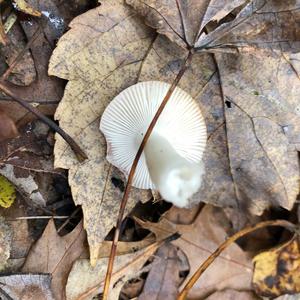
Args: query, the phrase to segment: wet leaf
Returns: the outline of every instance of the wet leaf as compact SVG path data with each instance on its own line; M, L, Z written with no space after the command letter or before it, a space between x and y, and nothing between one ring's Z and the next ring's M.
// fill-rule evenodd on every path
M63 237L59 236L56 230L55 225L53 220L50 220L41 237L31 249L27 257L24 265L22 269L23 272L40 273L50 273L52 278L51 283L51 288L56 299L65 299L65 288L69 271L70 271L74 261L78 258L83 251L85 246L84 243L86 236L81 221L73 231Z
M256 293L261 296L270 297L274 298L275 297L286 294L295 294L300 292L300 278L299 274L300 266L300 260L299 241L298 237L296 237L286 243L276 248L260 253L254 258L255 268L254 267L253 283Z
M0 175L0 206L5 208L9 208L14 202L16 198L16 192L14 187L4 176Z

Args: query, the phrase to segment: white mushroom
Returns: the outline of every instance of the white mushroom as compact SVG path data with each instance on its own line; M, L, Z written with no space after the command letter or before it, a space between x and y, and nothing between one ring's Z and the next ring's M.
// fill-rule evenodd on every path
M137 188L146 189L157 189L164 199L179 207L185 207L189 204L188 199L200 188L203 171L203 167L201 162L206 142L206 127L199 107L189 94L177 87L172 94L167 104L157 122L147 142L143 153L137 166L132 185ZM157 81L150 81L136 84L126 89L114 98L103 113L100 124L100 129L105 136L107 143L107 160L112 164L117 167L127 176L131 168L135 156L149 125L159 106L163 100L171 84Z

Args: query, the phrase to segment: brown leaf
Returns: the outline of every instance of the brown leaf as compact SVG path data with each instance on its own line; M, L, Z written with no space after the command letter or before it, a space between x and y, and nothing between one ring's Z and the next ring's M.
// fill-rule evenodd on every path
M74 261L78 258L84 249L84 243L86 236L81 221L72 232L62 237L58 235L55 226L54 221L50 220L42 236L31 249L27 257L24 265L22 269L23 272L35 272L50 273L52 277L51 288L56 299L65 299L65 288L69 271L70 271Z
M66 131L74 137L85 150L89 159L80 165L64 141L57 136L57 141L55 147L55 166L69 169L69 181L75 203L82 205L90 249L91 262L95 264L98 254L98 247L108 232L115 224L121 198L123 191L113 185L113 178L125 180L123 176L116 168L110 166L105 158L106 152L106 143L99 130L99 118L106 106L113 97L126 87L137 81L143 58L151 45L153 34L130 9L119 1L104 2L100 7L90 11L74 19L70 25L72 29L65 34L58 44L51 59L49 73L70 80L66 88L64 96L56 112L55 116ZM129 212L139 200L147 200L151 198L150 192L145 191L138 194L133 191L126 210Z
M60 170L54 170L53 163L52 148L48 141L49 127L39 121L30 123L20 129L20 135L14 139L0 143L0 174L4 176L12 182L20 193L27 201L29 205L45 206L48 201L55 201L58 196L52 186L55 177L60 179L64 176Z
M46 300L55 300L50 289L51 277L47 274L15 274L17 275L0 276L0 295L1 299L6 300L16 299L29 300L33 299Z
M236 194L241 210L247 209L254 214L261 214L266 207L273 206L281 206L287 209L291 209L299 192L299 167L298 154L300 125L298 97L300 90L300 81L291 64L299 55L295 54L291 63L285 55L261 56L248 54L238 55L232 54L228 55L216 55L218 65L220 73L225 106L225 113L230 164L230 169L235 186Z
M222 1L216 0L208 1L170 1L166 2L161 0L156 1L152 0L140 1L142 0L127 0L127 3L134 7L138 12L146 18L147 24L156 29L158 33L164 34L171 40L183 47L193 47L197 50L207 50L212 51L213 49L251 46L252 47L285 50L299 51L299 47L300 33L297 26L299 15L299 1L290 0L283 2L278 2L277 0L231 1ZM240 11L234 19L230 18L209 33L204 32L205 26L211 21L218 21L227 16L236 9Z
M296 237L286 243L276 248L259 254L254 258L255 268L254 267L253 283L256 293L261 296L270 297L276 297L285 294L295 294L300 292L300 279L299 275L300 265L300 260L299 241L298 237Z
M168 221L165 216L159 223L140 222L143 227L153 232L158 237L164 236L173 232L177 232L182 235L179 239L172 243L180 248L187 256L190 266L190 271L188 276L183 284L193 275L196 270L204 261L227 237L223 228L215 222L214 207L206 205L192 224L188 225L177 225ZM199 299L215 291L219 291L225 289L251 290L251 285L252 267L250 258L235 244L223 252L210 267L200 278L190 291L189 297Z
M0 109L0 142L1 142L7 139L15 137L18 135L18 131L14 122L5 112Z
M166 35L170 40L175 42L185 48L188 46L194 46L205 26L208 22L222 18L228 14L237 7L241 6L248 1L244 0L227 1L213 0L199 1L195 0L185 1L181 0L163 1L148 0L144 1L140 0L126 0L126 2L132 6L142 15L146 18L146 23L150 26L156 29L158 33Z
M140 300L148 300L152 299L163 300L172 300L177 298L178 291L178 287L180 282L179 273L179 264L178 249L170 244L166 244L159 248L155 255L155 257L145 283L142 294L137 298Z

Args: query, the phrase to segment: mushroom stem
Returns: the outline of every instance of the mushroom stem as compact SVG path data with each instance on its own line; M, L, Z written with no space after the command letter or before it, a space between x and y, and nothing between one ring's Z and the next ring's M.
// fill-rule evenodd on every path
M194 193L198 191L201 185L201 180L203 172L203 167L198 164L190 162L178 154L167 140L163 137L155 133L152 133L144 149L145 156L150 176L153 182L163 198L167 201L171 202L178 207L184 207L188 206L188 200Z

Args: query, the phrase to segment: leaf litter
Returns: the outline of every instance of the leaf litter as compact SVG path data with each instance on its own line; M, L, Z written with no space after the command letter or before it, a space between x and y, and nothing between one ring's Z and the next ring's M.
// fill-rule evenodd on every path
M50 55L49 74L68 80L63 97L56 110L55 118L86 152L89 159L82 163L78 162L66 143L57 135L55 146L55 167L69 169L68 178L74 202L82 207L90 254L86 250L84 229L75 223L67 235L59 236L52 219L28 254L28 247L33 241L23 225L22 230L27 241L16 259L17 226L31 222L20 220L13 226L15 220L8 223L13 233L3 235L7 240L3 258L5 270L22 271L23 275L13 274L0 277L2 297L42 297L46 299L83 299L102 293L105 273L111 242L104 240L115 224L126 177L106 162L106 143L98 128L101 114L112 98L125 88L139 81L159 80L171 83L179 72L191 46L195 51L191 64L178 84L197 101L204 115L208 132L207 148L204 156L205 174L201 190L193 196L192 203L207 202L202 209L180 210L172 209L161 217L158 212L157 222L134 220L134 226L121 234L130 236L121 242L112 281L110 300L125 296L121 290L133 291L135 282L145 283L138 299L146 299L154 291L160 299L166 290L172 300L203 261L224 241L235 226L214 205L243 217L242 224L249 222L247 214L258 215L257 220L263 220L265 209L292 210L299 192L298 129L299 49L299 5L298 1L242 1L152 1L126 0L103 1L101 5L75 18L69 25L70 29L59 41L54 51L55 44L66 28L64 5L54 1L19 1L20 5L30 4L27 12L41 12L40 17L16 21L27 35L27 46L17 40L14 25L6 35L21 48L13 53L6 49L9 70L5 86L24 99L35 103L43 111L52 115L63 93L63 81L46 74ZM11 121L2 123L20 131L20 136L1 144L1 171L14 185L20 196L27 200L25 206L37 205L53 215L54 207L68 203L68 199L53 204L53 195L37 178L38 173L65 177L63 172L53 169L51 148L35 147L42 145L41 140L51 141L51 135L36 138L23 133L19 124L25 124L33 118L4 96L0 106ZM189 297L200 299L259 299L251 287L252 268L251 253L235 244L223 253L190 290ZM173 233L179 232L182 236L171 244L168 253L158 260L164 248L160 248L154 257L155 247L153 234L144 234L138 241L134 236L145 228L155 233L157 242ZM130 196L127 214L140 202L150 201L155 192L134 190ZM184 252L189 264L189 273L178 290L179 258L173 259L179 250ZM26 60L14 63L19 51ZM18 288L10 287L11 282L18 283L21 279L23 283ZM58 231L74 221L70 216ZM20 205L19 199L7 211ZM1 208L0 212L6 219L9 215ZM18 132L14 130L6 136L10 138ZM80 227L80 239L72 239L78 232ZM42 195L37 199L31 198L32 194ZM50 180L45 185L52 186L55 182ZM40 273L44 275L32 275L27 272ZM25 209L17 213L29 214ZM275 295L287 292L285 288ZM290 258L285 256L283 261L288 262ZM161 204L152 204L153 209ZM127 218L123 224L128 227ZM273 239L278 242L282 236Z

